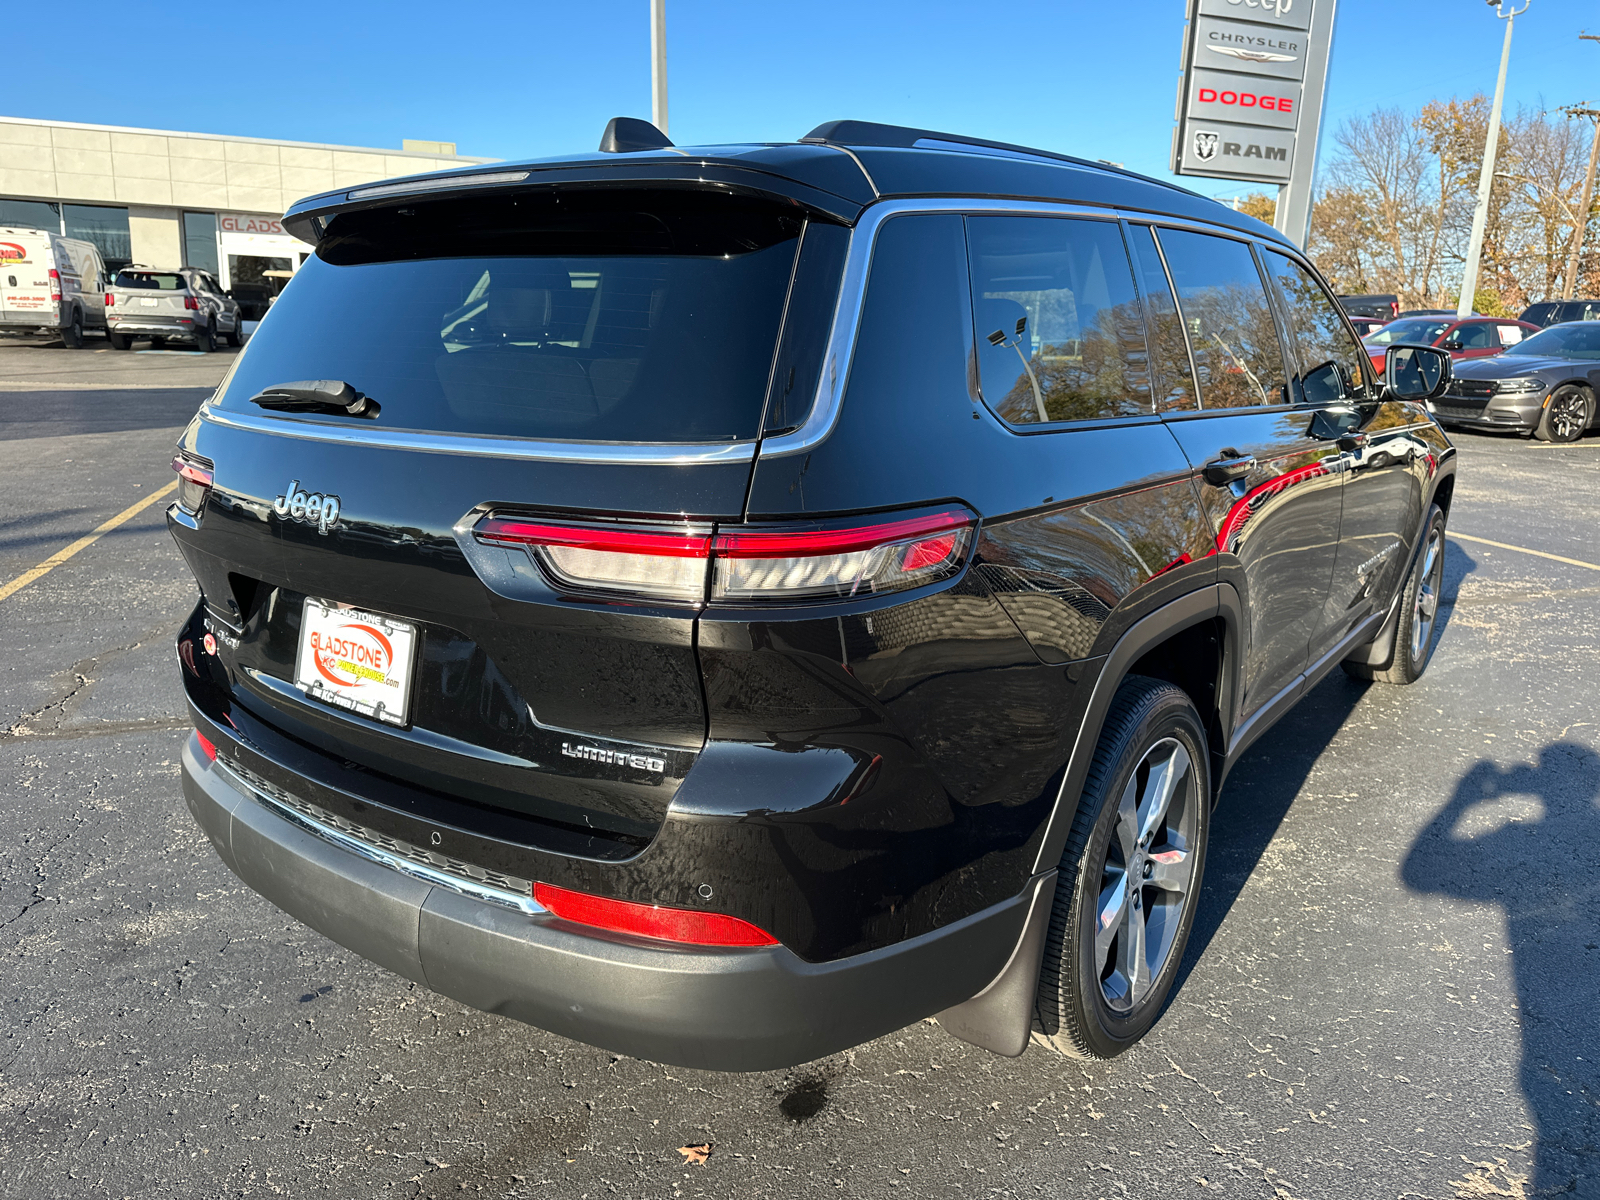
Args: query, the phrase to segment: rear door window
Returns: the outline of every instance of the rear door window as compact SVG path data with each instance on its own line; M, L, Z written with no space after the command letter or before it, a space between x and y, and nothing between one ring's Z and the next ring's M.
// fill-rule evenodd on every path
M1160 412L1194 410L1198 406L1183 324L1176 307L1170 284L1150 227L1142 225L1129 225L1128 235L1139 286L1145 302L1146 331L1151 357L1151 387Z
M990 408L1009 423L1023 425L1152 414L1148 356L1139 299L1120 228L1115 222L1043 217L975 216L967 221L973 307L981 391Z
M1194 358L1203 409L1230 408L1289 403L1289 395L1275 318L1249 245L1232 239L1180 230L1160 229L1158 236L1178 297Z
M617 190L551 192L414 203L401 208L340 214L254 336L220 403L229 410L259 413L250 398L273 385L303 379L339 379L378 402L383 426L463 434L626 442L701 442L755 438L759 429L804 218L790 208L719 192Z
M1298 361L1298 384L1304 402L1318 404L1365 397L1367 392L1362 364L1368 357L1347 330L1339 306L1306 269L1286 256L1269 250L1263 256L1284 305Z
M1449 335L1449 340L1458 341L1464 350L1500 349L1492 324L1469 322L1456 327Z

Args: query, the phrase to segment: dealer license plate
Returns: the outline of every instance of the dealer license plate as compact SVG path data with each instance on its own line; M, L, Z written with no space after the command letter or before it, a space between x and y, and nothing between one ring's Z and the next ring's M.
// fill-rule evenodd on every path
M413 660L417 633L415 625L398 619L307 597L304 605L294 682L309 697L393 725L407 724Z

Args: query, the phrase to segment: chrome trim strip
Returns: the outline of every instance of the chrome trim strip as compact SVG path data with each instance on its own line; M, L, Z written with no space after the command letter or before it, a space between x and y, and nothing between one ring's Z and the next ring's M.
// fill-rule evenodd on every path
M619 464L669 466L745 463L755 458L755 441L708 443L652 443L543 441L484 435L453 435L421 431L335 425L311 420L269 417L225 411L208 404L198 413L203 420L237 429L309 440L377 448L538 461L555 461L579 464Z
M529 915L545 915L549 911L532 898L453 875L384 850L314 819L276 800L234 771L219 758L214 764L235 788L272 813L308 833L357 856L400 873L480 901L514 909Z
M347 193L349 200L441 190L463 187L521 182L527 179L531 172L525 170L467 175L449 176L433 179L426 178L407 182L358 188Z
M837 423L854 348L875 238L884 222L896 216L912 214L1013 215L1068 216L1104 220L1134 219L1157 225L1170 224L1224 234L1244 241L1259 240L1223 226L1210 227L1198 222L1133 211L1060 202L971 198L931 198L877 202L867 207L852 230L837 306L829 337L816 397L804 424L791 432L762 439L758 458L767 459L809 452L828 437Z

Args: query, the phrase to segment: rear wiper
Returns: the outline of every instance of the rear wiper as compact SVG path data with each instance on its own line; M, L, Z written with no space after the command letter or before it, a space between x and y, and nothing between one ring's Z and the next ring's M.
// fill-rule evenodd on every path
M376 417L381 409L376 401L360 393L348 383L335 380L303 380L270 386L251 398L252 402L265 408L292 411L334 411L353 416Z

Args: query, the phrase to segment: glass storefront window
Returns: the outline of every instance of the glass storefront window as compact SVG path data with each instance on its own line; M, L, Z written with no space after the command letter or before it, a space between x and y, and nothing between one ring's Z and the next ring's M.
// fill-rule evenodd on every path
M127 208L66 204L62 206L66 236L91 242L97 246L109 272L114 272L131 263L131 238Z
M215 213L183 212L182 219L184 254L184 265L202 269L214 275L220 273L217 232L217 219Z
M0 226L40 229L58 234L61 230L61 210L59 204L34 200L0 199Z

